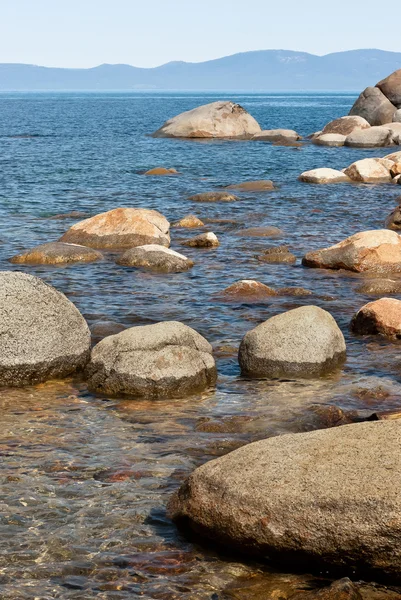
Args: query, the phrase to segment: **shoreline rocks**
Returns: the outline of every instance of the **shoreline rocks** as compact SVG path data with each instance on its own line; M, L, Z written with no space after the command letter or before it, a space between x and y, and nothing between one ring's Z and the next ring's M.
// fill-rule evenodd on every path
M61 265L73 263L85 263L94 262L102 259L103 255L98 251L81 245L61 242L49 242L35 247L30 250L14 256L8 260L13 264L38 264Z
M168 504L169 515L177 522L190 527L198 534L243 552L264 558L288 560L316 565L332 565L353 570L360 569L400 579L401 549L398 541L401 534L401 497L399 492L401 485L401 473L399 451L401 444L401 420L352 424L313 432L282 435L249 444L201 466L190 475Z
M99 249L121 249L150 244L158 244L168 247L170 243L169 229L170 225L166 218L160 213L154 210L131 208L118 208L102 213L73 225L59 240L61 242L74 243Z
M64 378L85 367L90 355L90 333L87 323L76 307L60 292L37 277L16 271L1 271L0 276L0 318L2 325L2 352L0 358L0 386L21 387L53 379Z
M186 271L193 267L194 262L183 255L161 245L151 244L132 248L123 253L116 261L116 264L123 266L142 268L152 271L164 273L177 273Z
M401 301L394 298L385 298L385 297L369 303L363 306L354 316L351 322L351 331L361 335L381 335L394 341L401 339Z
M352 181L364 183L373 183L390 182L392 178L388 168L384 163L384 159L382 162L373 158L368 158L357 161L346 168L344 172Z
M242 374L247 376L272 378L293 377L301 378L318 377L337 369L345 360L346 350L344 338L342 333L334 319L327 311L315 306L304 306L278 315L271 318L247 333L242 340L239 351L239 361Z
M226 101L218 101L204 105L178 115L164 123L160 129L153 133L153 137L158 138L167 138L171 137L186 138L240 138L249 139L262 130L256 120L241 106L232 102Z
M118 334L105 338L94 347L86 371L87 380L89 389L97 393L112 396L122 395L155 399L164 398L181 398L204 390L215 385L217 377L215 362L212 355L212 347L199 333L182 323L171 321L145 326L133 327Z

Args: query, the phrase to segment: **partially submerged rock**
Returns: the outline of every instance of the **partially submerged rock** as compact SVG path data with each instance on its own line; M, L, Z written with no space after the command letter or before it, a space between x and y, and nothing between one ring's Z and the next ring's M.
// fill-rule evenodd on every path
M354 316L351 322L351 330L355 333L363 335L382 335L392 340L396 340L401 339L401 301L394 298L381 298L381 299L371 302L363 306Z
M25 252L14 256L9 261L14 264L50 264L55 265L59 264L80 263L87 263L96 261L103 258L101 253L93 249L81 245L59 242L50 242L38 246Z
M260 227L252 227L244 229L238 230L235 235L243 237L274 237L282 235L283 231L278 228L274 226L262 226Z
M152 244L132 248L123 253L122 256L117 259L116 263L123 266L144 268L155 272L172 273L182 272L192 268L194 262L183 255L161 245Z
M315 306L305 306L274 316L247 333L242 340L239 351L239 361L242 374L257 377L279 378L284 377L317 377L334 370L344 362L346 350L344 338L338 326L333 318L327 311Z
M0 312L2 347L0 359L0 386L19 387L57 378L63 378L84 367L90 356L90 333L87 323L78 310L64 295L40 279L25 273L4 271L0 275Z
M387 182L391 181L391 177L389 169L383 164L374 158L367 158L355 162L348 167L344 172L353 182L374 183Z
M345 145L346 136L341 134L333 133L325 133L327 134L322 134L313 138L313 143L317 145L321 145L331 147L340 147Z
M339 134L343 136L347 136L357 130L369 129L371 125L370 125L368 121L362 117L358 116L345 116L336 119L328 123L324 128L321 133L324 134Z
M254 181L249 181L236 184L232 184L226 187L226 189L231 190L235 190L249 192L258 192L274 190L275 188L273 182L270 180L258 180Z
M382 296L386 294L397 294L401 293L401 281L398 281L390 279L373 279L365 282L356 288L357 292L362 294L371 295Z
M178 173L177 169L172 168L156 167L145 172L144 175L151 176L166 176L177 175Z
M194 228L203 227L204 223L198 218L194 215L188 215L177 222L173 224L173 227L182 228Z
M202 248L218 247L220 243L216 235L212 232L206 232L208 233L203 233L182 243L182 245L191 247Z
M382 126L375 126L362 130L357 130L346 137L345 144L346 146L362 148L384 147L393 145L393 132L388 127Z
M200 202L230 202L238 200L238 197L232 194L225 192L206 192L204 193L200 193L187 198L191 201Z
M393 122L401 123L401 109L399 109L394 113L393 118Z
M367 87L361 94L352 107L349 115L354 116L360 116L367 120L372 126L378 126L392 122L392 121L396 108L382 92L378 87Z
M296 141L301 139L301 137L296 131L287 129L274 129L272 130L263 130L255 134L252 139L258 141L267 141L272 142L280 140L285 139L289 141Z
M277 292L272 288L262 283L255 280L241 280L231 285L221 292L220 295L229 299L245 301L252 301L270 297L277 296Z
M329 168L318 168L303 173L299 176L299 180L306 183L320 184L337 183L349 182L350 181L347 175L341 171Z
M399 453L401 444L401 420L352 424L330 429L278 436L246 445L218 459L208 462L195 470L184 483L169 503L169 513L174 519L192 527L197 533L219 542L231 549L236 548L244 553L279 559L329 564L350 569L359 568L395 578L400 578L401 550L399 540L401 533L401 523L398 517L401 511L401 466Z
M256 257L259 261L267 263L271 263L294 264L296 261L296 256L290 252L288 246L282 246L277 246L266 249L259 255Z
M317 268L340 269L345 269L356 272L372 271L377 272L401 272L401 237L393 231L382 229L357 233L333 246L307 253L302 262L304 266Z
M82 221L74 225L58 240L63 242L80 244L94 248L114 249L129 248L149 244L160 244L168 247L170 243L169 228L169 223L163 215L154 210L131 208L117 208Z
M86 372L89 389L98 393L113 396L125 395L133 397L158 398L184 397L215 385L217 374L211 346L198 332L181 323L172 321L145 326L130 328L116 335L105 338L94 347Z
M262 130L256 120L241 106L232 102L224 101L217 101L180 114L169 120L158 130L153 135L153 137L210 138L250 138Z

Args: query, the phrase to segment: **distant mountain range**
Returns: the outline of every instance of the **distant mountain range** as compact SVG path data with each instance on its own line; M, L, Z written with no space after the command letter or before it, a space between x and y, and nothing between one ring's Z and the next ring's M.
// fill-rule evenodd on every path
M218 59L199 63L171 62L155 68L139 68L122 64L113 65L107 64L87 69L48 68L34 65L6 63L0 65L0 91L82 91L189 90L293 91L313 90L344 91L357 91L374 84L395 70L401 68L401 53L367 49L334 53L319 57L308 53L283 50L267 50L241 53Z

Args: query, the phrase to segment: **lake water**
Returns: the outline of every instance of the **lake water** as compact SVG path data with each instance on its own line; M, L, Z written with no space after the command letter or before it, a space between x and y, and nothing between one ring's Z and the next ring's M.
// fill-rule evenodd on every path
M296 181L302 171L321 166L343 168L359 158L385 155L389 151L318 147L307 143L302 148L278 147L262 142L156 140L147 136L173 115L216 99L231 99L243 105L266 128L293 128L306 137L332 119L347 114L354 101L354 95L172 94L0 94L0 269L17 269L6 260L21 250L58 238L76 219L49 219L56 214L79 211L89 216L121 206L156 208L172 222L192 212L220 237L221 247L211 250L184 249L196 264L192 270L183 274L155 275L115 265L112 253L99 263L64 267L17 267L39 276L63 292L78 306L90 325L109 320L129 327L164 320L180 320L201 332L215 347L219 376L217 391L178 401L110 400L90 395L81 381L51 382L27 389L1 391L0 599L4 600L141 598L170 600L265 599L286 591L322 585L333 573L296 574L296 565L285 565L284 570L227 555L199 540L189 540L166 518L165 506L172 493L197 465L250 441L287 432L303 431L400 407L400 346L381 339L360 339L347 331L352 314L370 299L356 292L364 276L302 268L300 260L307 251L334 243L358 231L382 227L401 190L398 186L339 185L312 186ZM348 359L342 372L318 381L249 381L241 378L235 352L245 332L276 313L313 302L331 312L347 337ZM223 303L215 295L238 279L256 279L274 287L301 286L314 293L308 297L276 297L259 304ZM187 197L244 180L270 178L278 185L274 192L241 195L241 201L230 204L193 204ZM267 246L287 243L299 259L295 265L267 265L254 257ZM248 238L237 234L242 228L264 225L275 226L284 231L280 238ZM168 178L144 177L141 172L156 166L175 167L182 175ZM172 229L172 248L180 251L180 243L195 231Z

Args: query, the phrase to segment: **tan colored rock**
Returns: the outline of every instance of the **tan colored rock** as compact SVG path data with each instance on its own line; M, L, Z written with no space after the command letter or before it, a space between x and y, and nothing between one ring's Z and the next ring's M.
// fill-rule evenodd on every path
M367 295L381 296L389 294L397 294L401 293L401 281L398 281L390 279L371 279L373 280L366 281L356 288L356 292Z
M187 198L191 201L200 202L229 202L236 201L240 198L232 194L225 192L207 192L205 193L200 193Z
M117 208L82 221L74 225L58 240L62 242L81 244L93 248L115 249L128 248L152 243L164 245L168 247L170 243L169 228L169 223L163 215L154 210L131 208Z
M370 128L371 126L367 120L362 117L358 116L345 116L334 120L327 124L322 131L322 134L340 134L346 136L357 130L361 130Z
M382 335L393 340L401 339L401 301L394 298L381 298L381 299L371 302L363 306L354 316L351 322L351 330L355 333L363 335Z
M375 126L368 129L361 130L357 130L347 136L345 142L345 146L363 148L384 147L393 145L393 134L389 127L383 126Z
M294 264L296 261L296 256L290 252L288 246L276 246L267 249L262 252L262 254L258 255L257 258L260 262L271 263Z
M317 145L321 145L331 147L341 147L345 145L346 136L341 134L331 133L325 133L327 134L322 134L313 138L312 142Z
M357 161L344 170L345 175L355 182L374 183L386 182L391 180L391 176L388 168L374 158L368 158Z
M344 269L356 272L401 272L401 238L396 232L385 229L360 232L331 247L307 253L301 263L305 266L315 268Z
M390 173L393 178L401 174L401 162L396 162L398 163L393 163L393 165L390 169Z
M398 69L386 78L377 83L376 87L380 89L381 91L396 108L399 109L401 108L401 69Z
M251 192L265 191L269 191L275 189L272 181L268 180L258 180L256 181L249 181L241 183L235 184L230 185L226 187L226 189Z
M182 228L194 228L203 227L204 223L198 218L194 215L188 215L177 222L173 224L173 227Z
M276 227L272 226L264 226L260 227L254 227L250 228L242 229L234 233L236 236L247 237L274 237L282 235L283 231Z
M328 168L318 168L303 173L299 176L299 180L306 183L321 184L336 183L340 183L349 182L350 180L347 175L340 171L334 169Z
M379 126L387 123L391 123L395 112L396 108L381 91L381 90L376 87L367 87L360 95L354 104L349 114L351 116L360 116L364 118L373 126Z
M123 266L144 268L154 272L171 273L183 272L193 267L194 262L183 255L161 245L152 244L132 248L123 253L116 261L116 263Z
M273 142L278 140L285 139L289 141L296 141L301 139L301 137L296 131L287 129L274 129L272 130L263 130L255 134L252 139L258 141L268 141Z
M277 296L278 294L273 288L269 287L262 283L255 280L240 280L222 291L220 295L235 300L244 300L248 301L253 300L259 300L268 297Z
M21 254L13 256L9 261L14 264L52 264L87 263L101 260L104 256L99 252L81 245L59 242L50 242L38 246Z
M220 244L216 235L212 232L206 232L208 233L203 233L193 238L182 243L181 245L192 247L201 248L205 248L218 247Z
M169 168L169 169L162 167L158 167L150 170L149 170L143 174L149 176L166 176L177 175L178 171L173 168Z
M374 158L375 161L379 163L383 166L389 171L390 171L394 164L394 161L390 160L386 158Z
M152 136L157 137L207 138L250 138L262 130L256 120L241 106L232 102L222 101L218 101L194 109L183 113L169 120L157 131Z
M400 162L401 160L401 151L396 151L398 152L395 152L385 156L384 158L392 161L393 162Z

